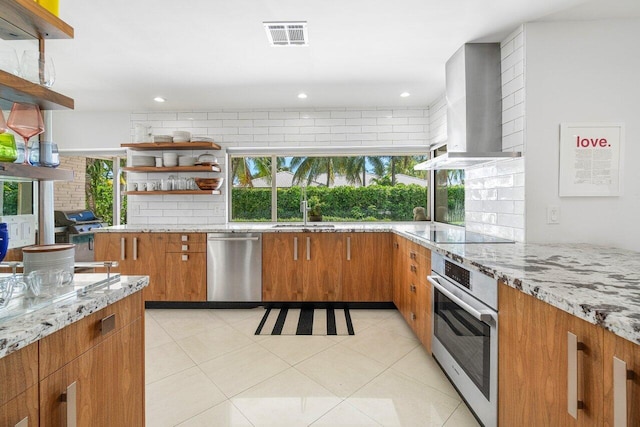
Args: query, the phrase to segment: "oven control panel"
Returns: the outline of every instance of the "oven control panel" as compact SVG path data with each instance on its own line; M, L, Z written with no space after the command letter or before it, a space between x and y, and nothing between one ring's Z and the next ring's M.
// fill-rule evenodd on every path
M452 261L445 260L445 276L451 279L460 285L470 290L470 271L458 265L451 262Z

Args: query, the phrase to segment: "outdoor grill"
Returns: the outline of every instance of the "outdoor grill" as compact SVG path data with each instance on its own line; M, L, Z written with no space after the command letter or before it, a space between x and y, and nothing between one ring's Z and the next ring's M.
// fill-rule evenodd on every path
M55 243L71 243L76 245L75 250L75 261L80 262L85 262L94 261L94 230L107 225L90 210L75 210L71 211L54 211L55 225Z

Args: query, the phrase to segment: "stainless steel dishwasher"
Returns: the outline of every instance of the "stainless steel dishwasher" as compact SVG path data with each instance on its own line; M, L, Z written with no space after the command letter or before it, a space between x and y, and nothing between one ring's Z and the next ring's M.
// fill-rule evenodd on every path
M260 233L208 233L207 238L207 300L219 302L258 302L262 300L262 246Z

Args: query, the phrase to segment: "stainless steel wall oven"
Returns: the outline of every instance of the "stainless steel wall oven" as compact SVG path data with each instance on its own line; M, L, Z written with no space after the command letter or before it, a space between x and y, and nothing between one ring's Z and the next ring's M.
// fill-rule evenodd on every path
M433 288L433 323L432 350L434 356L476 415L485 426L497 426L497 367L498 347L497 328L498 324L497 301L497 280L478 272L467 269L460 264L432 251L432 274L428 278Z

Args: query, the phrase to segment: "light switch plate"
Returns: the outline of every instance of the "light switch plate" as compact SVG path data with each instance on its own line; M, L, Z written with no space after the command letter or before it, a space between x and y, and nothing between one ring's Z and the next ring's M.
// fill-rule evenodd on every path
M548 206L547 207L547 223L550 224L559 224L560 222L560 210L559 206L555 205L550 205Z
M36 215L19 215L13 216L4 216L0 217L0 222L4 222L8 224L9 236L9 247L10 249L33 245L35 244L36 238Z

